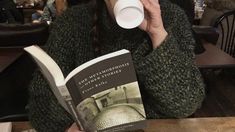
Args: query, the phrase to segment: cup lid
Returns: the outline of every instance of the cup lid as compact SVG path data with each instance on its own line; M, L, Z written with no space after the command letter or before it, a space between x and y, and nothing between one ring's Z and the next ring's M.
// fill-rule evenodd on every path
M136 2L132 2L133 0L120 0L115 4L114 8L114 12L117 24L123 28L128 29L134 28L140 25L144 19L144 12L143 7L139 0L134 0Z

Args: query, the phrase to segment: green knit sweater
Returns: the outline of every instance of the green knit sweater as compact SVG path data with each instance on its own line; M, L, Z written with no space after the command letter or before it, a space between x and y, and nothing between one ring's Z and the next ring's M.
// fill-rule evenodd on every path
M177 118L186 117L192 114L200 106L205 94L203 82L199 71L194 64L194 60L195 56L193 52L195 43L191 33L190 25L185 14L179 7L172 4L165 0L160 2L165 29L169 34L159 48L153 50L151 42L146 33L137 28L129 30L120 28L110 17L105 6L100 13L100 19L98 23L100 28L99 41L102 45L100 49L102 54L104 54L124 48L130 50L132 54L136 71L139 81L141 92L147 116L148 119L157 118ZM52 28L50 36L46 45L46 50L59 65L65 76L76 67L89 60L95 57L93 47L93 36L91 35L93 20L93 15L91 7L87 4L78 6L68 10L60 17L56 21ZM55 97L51 91L48 84L39 71L37 71L34 76L31 86L29 89L30 96L29 103L30 120L34 128L40 132L63 132L74 122L71 117L58 103Z

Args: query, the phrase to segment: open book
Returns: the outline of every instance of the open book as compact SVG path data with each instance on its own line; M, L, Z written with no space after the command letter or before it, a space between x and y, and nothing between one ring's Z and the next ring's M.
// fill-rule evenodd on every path
M11 132L12 130L12 122L1 122L0 124L0 128L1 132Z
M44 51L40 47L33 45L23 49L31 55L38 65L46 79L47 79L57 99L60 103L74 118L77 123L86 131L107 131L107 132L132 130L139 129L143 129L146 125L146 121L145 123L146 116L140 92L139 87L130 52L124 49L91 60L79 66L69 73L67 77L64 78L62 71L53 59Z

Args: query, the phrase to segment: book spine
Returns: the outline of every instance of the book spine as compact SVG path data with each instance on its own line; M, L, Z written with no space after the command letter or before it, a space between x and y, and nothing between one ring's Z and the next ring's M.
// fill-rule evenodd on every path
M67 85L62 85L58 87L60 88L59 89L60 93L65 101L70 113L74 119L75 121L75 122L80 129L83 130L83 128L81 122L79 120L78 114L76 110L75 106L73 102L70 94L66 86Z
M78 127L79 128L80 128L82 132L84 129L82 126L81 122L79 120L78 115L76 111L76 109L73 104L72 100L66 100L68 106L74 119L76 124Z

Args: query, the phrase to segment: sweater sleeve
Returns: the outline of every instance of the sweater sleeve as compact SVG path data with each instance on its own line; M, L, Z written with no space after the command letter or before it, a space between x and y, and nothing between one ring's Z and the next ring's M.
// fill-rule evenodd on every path
M29 109L29 118L32 125L37 131L42 132L63 132L74 122L71 117L63 107L59 104L51 90L47 82L41 73L38 70L34 75L29 91L30 96L28 105ZM44 48L49 55L54 59L61 69L65 76L73 69L73 51L74 41L72 32L73 32L72 28L73 28L71 20L72 19L71 15L67 14L63 15L56 20L56 24L52 25L52 30L49 37L47 42Z
M192 114L200 106L203 99L205 95L204 86L200 73L197 67L195 66L194 61L195 56L193 51L195 44L191 31L191 28L185 14L180 10L177 13L178 16L174 16L171 20L175 20L167 29L168 35L167 37L161 45L161 46L153 50L150 45L146 44L142 44L133 54L134 62L139 80L140 80L141 91L145 92L143 98L148 118L175 118L186 117Z

